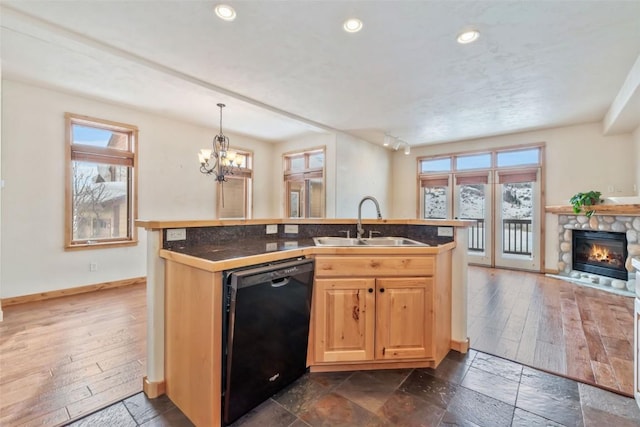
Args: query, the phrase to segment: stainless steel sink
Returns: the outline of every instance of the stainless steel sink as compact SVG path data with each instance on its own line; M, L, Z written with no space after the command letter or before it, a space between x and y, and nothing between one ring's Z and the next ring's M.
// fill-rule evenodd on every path
M428 246L430 245L403 237L373 237L375 238L362 239L367 245L378 246Z
M327 237L314 237L313 239L316 246L428 246L430 245L403 237L385 237L363 238L359 239L355 238L337 237L325 236Z
M350 238L342 237L314 237L313 239L316 246L353 246L364 245L363 239Z

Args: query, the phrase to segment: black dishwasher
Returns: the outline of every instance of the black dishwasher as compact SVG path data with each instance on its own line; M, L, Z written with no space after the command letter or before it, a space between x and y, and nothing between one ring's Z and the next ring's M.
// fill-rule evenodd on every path
M225 316L223 324L222 421L226 426L304 374L306 370L306 360L314 266L312 259L298 258L225 272L224 278L225 284L224 288Z

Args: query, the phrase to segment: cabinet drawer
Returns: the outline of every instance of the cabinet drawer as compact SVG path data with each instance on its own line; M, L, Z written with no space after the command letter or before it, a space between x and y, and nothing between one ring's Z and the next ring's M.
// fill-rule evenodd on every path
M356 276L360 277L409 276L428 276L433 275L434 269L434 256L384 256L317 256L315 263L315 271L316 277Z

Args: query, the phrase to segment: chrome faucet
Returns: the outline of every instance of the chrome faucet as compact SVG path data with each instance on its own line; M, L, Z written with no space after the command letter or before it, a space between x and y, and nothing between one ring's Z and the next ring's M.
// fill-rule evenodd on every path
M381 215L378 201L372 196L365 196L360 202L358 208L357 232L357 239L363 238L364 230L362 226L361 213L362 206L365 201L368 200L372 201L375 205L377 213L377 218L382 219Z

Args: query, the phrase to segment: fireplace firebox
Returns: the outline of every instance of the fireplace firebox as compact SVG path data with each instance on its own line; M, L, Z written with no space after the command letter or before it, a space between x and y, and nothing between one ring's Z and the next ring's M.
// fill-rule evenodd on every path
M572 241L572 252L573 270L596 274L623 280L628 280L628 273L626 269L625 264L628 255L626 233L622 233L582 230L573 230Z

